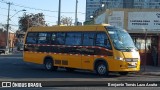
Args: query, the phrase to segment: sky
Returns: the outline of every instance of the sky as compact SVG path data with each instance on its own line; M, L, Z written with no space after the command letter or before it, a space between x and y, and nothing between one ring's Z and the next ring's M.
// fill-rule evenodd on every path
M13 31L16 31L18 28L18 23L19 17L21 17L22 16L24 12L17 12L24 9L26 10L25 13L29 14L34 13L32 14L43 13L45 16L45 20L47 24L52 25L56 25L58 20L58 10L59 0L0 0L0 23L4 24L8 23L7 22L8 6L9 5L4 2L11 2L12 4L11 3L10 17L12 17L9 22L11 25ZM70 17L73 19L73 24L75 21L75 12L76 0L61 0L61 16ZM78 0L78 11L77 15L79 23L80 22L84 22L85 20L85 14L86 4L86 0Z

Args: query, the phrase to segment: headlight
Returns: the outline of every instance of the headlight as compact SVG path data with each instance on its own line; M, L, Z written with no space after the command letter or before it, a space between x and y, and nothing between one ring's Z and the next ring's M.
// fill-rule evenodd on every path
M125 59L121 57L117 57L114 59L123 61Z

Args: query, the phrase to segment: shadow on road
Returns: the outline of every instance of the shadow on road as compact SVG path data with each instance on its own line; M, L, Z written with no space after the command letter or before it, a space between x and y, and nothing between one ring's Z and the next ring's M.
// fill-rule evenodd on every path
M88 71L80 70L76 70L72 72L67 72L64 68L60 68L56 71L46 71L43 66L44 65L31 65L23 63L15 63L9 66L5 66L2 68L0 69L7 69L2 72L0 72L0 78L111 78L120 77L120 75L116 74L111 74L108 76L99 76L92 72Z

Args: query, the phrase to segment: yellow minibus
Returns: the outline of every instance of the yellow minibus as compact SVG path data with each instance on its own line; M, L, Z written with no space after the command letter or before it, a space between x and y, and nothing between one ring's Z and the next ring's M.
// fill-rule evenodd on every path
M138 51L134 44L132 39L126 30L113 26L106 24L102 25L98 25L78 26L60 26L44 27L38 26L40 27L32 27L27 30L24 41L24 47L23 58L25 62L33 63L38 64L43 64L47 70L57 70L58 67L62 67L69 71L74 71L72 70L78 69L94 71L99 75L108 75L110 71L111 72L117 72L122 75L127 75L129 71L130 72L136 72L140 70L140 56Z

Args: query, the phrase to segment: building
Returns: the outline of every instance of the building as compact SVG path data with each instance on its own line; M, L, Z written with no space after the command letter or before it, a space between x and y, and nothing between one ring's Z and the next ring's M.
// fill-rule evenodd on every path
M7 40L6 39L7 35L7 31L5 29L3 24L0 24L0 49L6 50L4 49L6 49L7 41L6 43ZM9 31L8 35L9 41L8 39L10 51L12 51L15 46L15 41L16 37L15 33L10 30Z
M105 10L100 12L95 15L98 15L94 18L95 24L109 23L109 24L123 28L127 30L130 34L136 46L139 50L141 57L141 64L144 65L155 65L155 61L156 62L156 66L160 66L160 13L159 9L107 9Z
M6 40L7 42L6 38L7 32L5 31L0 30L0 49L5 49L6 47ZM9 32L9 37L8 35L9 39L9 46L11 52L15 46L15 42L16 36L14 32Z
M94 16L92 15L98 10L102 8L102 7L107 9L118 8L160 8L160 0L86 0L86 17L85 21L90 21L91 17L90 19L90 16Z
M105 5L106 3L106 6L111 7L115 6L113 7L116 8L117 7L118 8L123 6L119 4L123 4L122 3L123 0L86 0L86 21L89 21L90 20L90 16L92 16L96 10L100 9L102 6L103 3Z
M23 31L18 31L17 29L16 34L16 43L15 41L17 48L17 50L23 50L23 45L24 41L22 40L24 40L25 32Z
M134 0L134 4L133 7L136 8L160 8L160 0ZM127 1L128 0L126 0L126 1Z
M5 49L6 45L6 38L3 37L6 37L6 33L7 33L5 30L4 25L0 23L0 49Z

